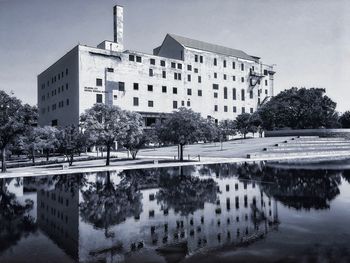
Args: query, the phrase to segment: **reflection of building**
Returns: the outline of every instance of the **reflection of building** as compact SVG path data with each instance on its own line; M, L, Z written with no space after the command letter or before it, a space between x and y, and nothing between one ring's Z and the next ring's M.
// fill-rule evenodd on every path
M169 113L180 107L186 107L200 113L204 118L211 117L216 120L231 119L244 112L253 112L265 101L273 95L274 70L272 66L263 64L259 57L250 55L242 51L179 36L168 33L160 46L154 49L153 54L147 54L140 52L125 50L123 46L123 6L114 6L114 41L104 41L96 47L89 47L85 45L79 45L75 47L44 71L38 75L38 91L39 125L67 125L79 123L79 115L96 103L105 103L111 105L117 105L124 109L138 112L142 114L146 125L152 124L160 113Z
M125 218L122 222L108 226L107 221L103 227L95 227L87 220L82 218L81 211L82 203L86 202L81 191L86 191L88 187L81 187L76 184L72 187L67 187L63 184L58 184L49 190L38 190L38 222L41 229L74 259L83 262L97 261L116 262L123 261L126 254L133 253L142 247L156 249L181 243L187 242L188 252L193 253L204 248L214 249L224 245L239 245L246 242L251 242L263 236L270 230L271 224L276 220L277 214L274 205L274 201L261 192L258 185L241 181L234 177L226 178L216 178L212 176L197 176L197 170L189 171L183 170L187 177L195 178L201 181L206 180L211 180L215 186L216 199L204 202L192 209L193 213L181 213L181 201L185 206L187 199L183 196L176 194L175 198L179 199L177 213L171 205L173 200L159 198L160 191L166 191L164 188L155 187L155 181L160 184L162 172L150 175L152 179L139 184L138 188L142 195L142 208L131 217L129 212L125 214ZM110 178L120 193L117 187L124 182L128 187L132 187L131 179L123 179L115 174ZM90 174L86 176L89 182L104 183L105 175ZM165 175L179 177L174 170ZM126 213L124 208L120 213Z
M68 255L69 255L74 259L79 259L79 218L78 214L79 196L79 189L77 188L67 189L62 187L56 188L49 190L40 189L37 193L37 219L39 226L57 245L65 250Z

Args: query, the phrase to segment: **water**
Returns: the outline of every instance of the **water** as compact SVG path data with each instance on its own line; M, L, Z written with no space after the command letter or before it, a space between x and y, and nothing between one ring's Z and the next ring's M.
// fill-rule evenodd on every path
M83 174L0 179L0 262L210 262L350 262L350 171L319 166L301 167L295 169L281 165L259 163L255 164L232 164L206 165Z

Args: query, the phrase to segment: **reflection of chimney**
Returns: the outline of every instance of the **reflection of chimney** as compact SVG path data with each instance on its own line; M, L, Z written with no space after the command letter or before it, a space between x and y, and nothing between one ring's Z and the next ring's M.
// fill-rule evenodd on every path
M114 30L114 42L118 43L119 45L119 46L123 47L123 7L118 5L117 5L113 7Z

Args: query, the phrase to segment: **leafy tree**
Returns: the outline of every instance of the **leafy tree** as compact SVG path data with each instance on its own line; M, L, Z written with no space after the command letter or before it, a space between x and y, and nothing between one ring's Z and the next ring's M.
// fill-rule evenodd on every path
M224 120L220 121L218 126L221 134L223 135L223 140L227 140L230 135L232 136L236 134L237 130L236 129L236 123L232 120L226 119L228 120Z
M208 119L203 119L203 121L201 125L202 139L205 142L209 142L218 141L220 136L218 126L217 126L212 118Z
M347 111L343 113L339 119L339 121L341 125L342 128L350 128L350 111Z
M250 130L253 134L253 136L255 132L259 132L259 137L262 137L263 130L262 125L263 123L258 111L256 111L251 115L250 122Z
M84 150L87 144L86 141L86 136L79 128L79 127L72 125L73 126L68 126L60 129L57 135L58 147L58 151L66 157L70 167L73 163L74 159L74 155L79 154Z
M24 134L27 129L36 122L37 116L37 109L29 105L22 105L21 101L15 97L8 95L5 91L0 90L0 148L2 159L2 172L6 172L6 153L7 147L17 139L19 135Z
M45 126L41 128L38 128L37 132L40 139L40 147L46 155L46 160L49 161L49 157L51 151L52 153L56 148L57 150L58 142L57 138L58 130L56 127L49 126Z
M336 127L338 117L335 111L336 105L330 98L325 95L325 89L313 88L308 89L304 88L295 88L295 87L279 93L278 95L274 97L260 108L259 113L262 120L264 129L270 130L287 127L294 129L315 128L325 127L327 128Z
M115 142L122 142L126 138L129 127L128 117L125 111L116 106L107 105L103 104L95 104L92 108L88 109L81 117L82 126L86 131L91 136L95 137L97 144L103 145L106 147L107 153L106 165L108 166L110 163L110 153L111 149Z
M37 151L41 149L41 146L42 142L40 137L39 130L42 128L32 127L31 127L24 136L22 136L24 150L32 160L33 165L35 165L35 155Z
M239 115L238 115L235 121L234 121L236 129L243 135L244 139L246 139L246 136L248 132L251 132L251 124L252 124L250 120L251 116L249 113L243 113Z
M125 138L121 142L124 147L129 151L133 159L136 159L136 156L139 150L148 142L147 137L144 133L143 128L143 122L142 117L140 114L128 111L126 113L128 124L128 126Z
M183 162L183 149L184 145L193 143L197 142L202 139L202 129L201 131L203 120L198 112L196 113L189 109L184 108L180 108L178 111L174 111L166 120L157 127L157 131L159 139L164 143L169 143L178 144L180 148L179 155L179 159Z

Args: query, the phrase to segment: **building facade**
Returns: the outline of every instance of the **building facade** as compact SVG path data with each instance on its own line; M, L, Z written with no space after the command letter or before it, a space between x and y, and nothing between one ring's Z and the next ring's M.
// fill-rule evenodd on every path
M205 118L212 118L218 121L225 119L234 119L241 113L252 113L273 95L274 70L273 66L262 63L259 57L249 55L242 51L179 36L172 34L167 34L162 44L153 50L153 55L124 49L123 42L123 8L119 6L114 6L114 41L104 41L96 47L78 45L71 50L46 70L38 75L38 91L39 125L58 125L63 126L79 123L79 116L87 109L91 107L96 103L104 103L118 106L123 109L138 112L143 115L146 126L152 125L161 113L169 113L181 107L186 107L198 112Z

